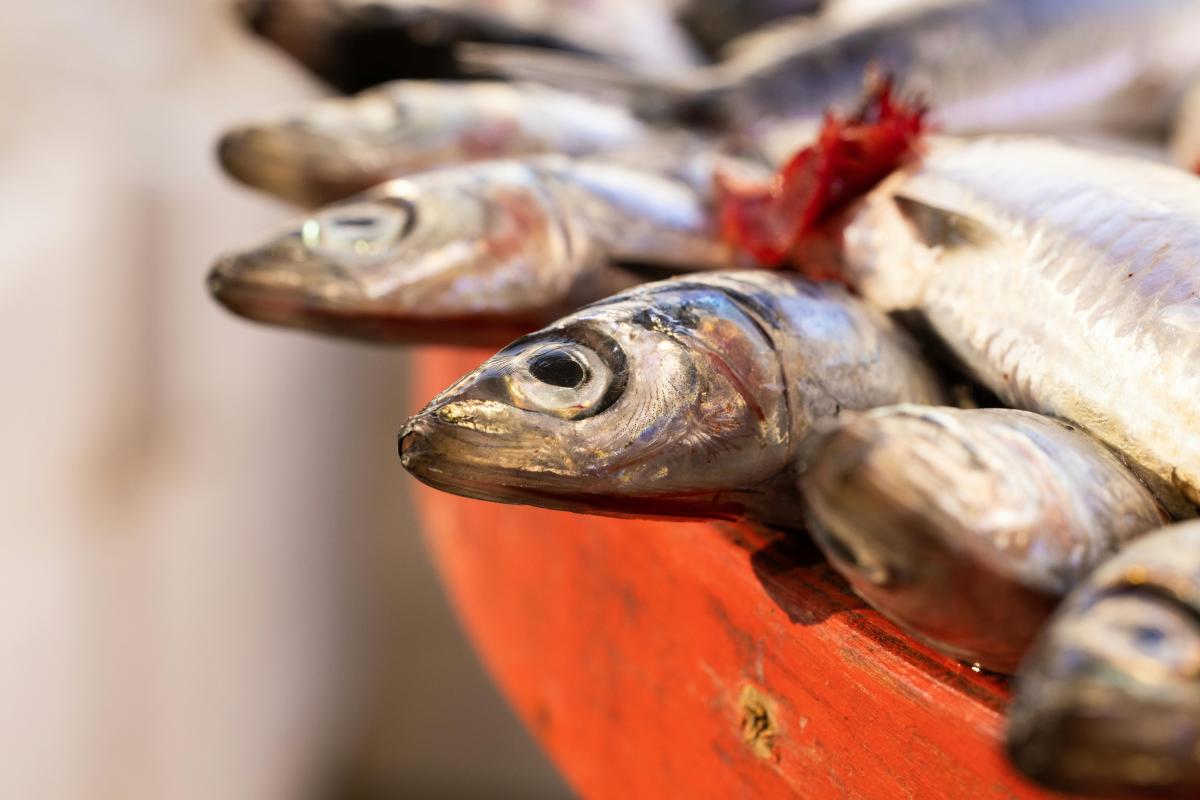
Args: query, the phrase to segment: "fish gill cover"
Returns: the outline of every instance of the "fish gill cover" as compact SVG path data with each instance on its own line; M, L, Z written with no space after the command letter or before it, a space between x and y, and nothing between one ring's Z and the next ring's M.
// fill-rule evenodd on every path
M834 214L871 189L918 152L922 135L926 130L925 103L896 98L890 77L870 76L867 80L863 102L854 114L846 118L834 111L827 112L815 143L798 151L769 181L759 184L740 182L725 175L717 175L718 212L722 238L746 252L765 267L781 267L800 242ZM825 274L810 277L832 277Z

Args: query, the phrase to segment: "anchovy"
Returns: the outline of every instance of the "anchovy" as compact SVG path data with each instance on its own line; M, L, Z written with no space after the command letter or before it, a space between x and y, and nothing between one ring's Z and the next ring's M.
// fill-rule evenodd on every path
M1019 410L900 406L844 416L822 439L801 479L815 540L860 596L917 637L954 657L1000 672L1012 672L1038 629L1062 597L1100 562L1134 537L1170 521L1155 499L1112 452L1070 424Z
M681 68L698 63L695 48L663 5L635 0L541 0L482 4L465 0L241 0L236 5L248 29L273 43L325 81L344 92L354 92L395 79L435 79L467 77L456 49L461 42L501 44L569 52L591 59L606 58L649 68Z
M1018 674L1006 737L1008 752L1019 769L1042 784L1062 790L1114 797L1200 797L1200 522L1193 521L1168 527L1140 539L1096 571L1072 593L1048 624Z
M894 76L902 93L920 95L933 109L932 121L947 131L1040 130L1098 124L1144 128L1164 124L1178 88L1200 67L1200 0L946 0L909 3L891 13L855 13L847 24L831 24L815 37L810 26L797 27L794 45L774 37L768 47L741 49L739 56L715 66L655 79L631 74L601 64L585 65L567 56L499 47L478 47L464 57L477 68L576 89L622 93L645 114L704 121L752 137L772 136L773 129L821 117L827 109L853 106L866 72L877 69Z
M796 526L800 521L794 475L816 423L845 411L901 402L938 402L942 391L902 331L833 284L815 284L793 275L747 271L680 278L642 286L592 305L515 342L431 401L400 433L402 464L418 479L436 488L471 497L605 515L674 518L738 518L746 515L775 524Z
M612 262L656 265L674 271L727 267L736 263L731 250L718 239L706 200L684 181L625 166L543 157L524 161L492 161L434 171L388 182L358 197L300 219L262 245L221 259L210 274L209 287L216 299L236 313L256 320L352 337L393 341L498 344L534 329L583 304L642 281L637 276L611 267Z
M338 201L387 180L437 167L490 159L545 153L581 156L631 147L651 137L647 127L622 107L531 84L519 85L490 82L460 82L396 81L349 98L323 98L281 115L234 129L222 138L218 150L221 165L236 179L302 206L314 207Z
M972 142L934 141L921 161L889 178L865 199L844 231L846 279L879 309L905 312L935 333L978 379L1009 405L1073 421L1118 451L1175 514L1189 515L1200 498L1200 409L1194 401L1200 391L1200 276L1200 181L1180 170L1136 159L1099 153L1036 138L989 138Z
M680 21L692 37L712 56L720 53L733 42L766 26L778 25L781 21L795 18L809 20L824 5L821 0L685 0L678 13Z

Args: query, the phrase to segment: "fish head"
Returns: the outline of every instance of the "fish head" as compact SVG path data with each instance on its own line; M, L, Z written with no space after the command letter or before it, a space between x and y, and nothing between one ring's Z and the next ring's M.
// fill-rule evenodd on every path
M360 330L390 339L389 327L401 338L414 333L413 326L452 326L523 317L564 299L583 271L595 266L581 247L573 249L553 207L519 164L494 163L477 172L464 168L391 181L357 197L326 208L294 222L260 246L221 259L209 275L209 289L217 300L235 313L263 322L358 335Z
M434 399L400 433L400 453L404 466L417 478L440 489L472 497L593 513L672 518L741 516L758 485L778 474L789 462L788 405L778 359L761 329L727 296L708 287L689 288L682 282L666 281L590 306L539 332L516 341Z
M1200 791L1200 618L1193 607L1170 594L1141 586L1126 586L1091 595L1083 602L1071 602L1053 620L1020 670L1007 731L1007 748L1016 766L1039 783L1062 790L1110 795L1196 796Z
M299 205L312 207L340 200L389 179L449 164L515 154L522 151L518 122L487 104L492 87L464 84L444 84L433 82L400 81L347 98L325 98L274 118L232 129L223 136L218 146L218 158L225 171L234 178Z
M1043 554L1053 561L1056 532L1039 525L1059 518L1042 510L1044 495L1054 501L1053 484L1026 451L1007 448L1007 440L955 409L903 405L860 413L843 413L835 425L820 433L800 485L807 501L811 533L832 564L865 600L903 627L942 650L997 671L1013 671L1029 642L1064 591L1036 565L1008 552L1002 542L1017 548L1037 535L1044 543Z

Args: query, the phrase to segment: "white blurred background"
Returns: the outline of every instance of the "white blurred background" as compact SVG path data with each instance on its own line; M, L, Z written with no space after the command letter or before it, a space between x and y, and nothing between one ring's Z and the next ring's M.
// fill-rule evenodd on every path
M0 463L4 525L0 548L0 798L213 798L557 797L566 791L483 675L446 607L418 537L394 447L395 432L410 409L403 352L339 343L253 326L223 313L203 292L203 277L214 254L252 241L294 212L224 181L213 166L212 145L222 127L320 91L281 57L239 33L223 0L39 0L0 7L0 353L6 374L0 427L5 457Z

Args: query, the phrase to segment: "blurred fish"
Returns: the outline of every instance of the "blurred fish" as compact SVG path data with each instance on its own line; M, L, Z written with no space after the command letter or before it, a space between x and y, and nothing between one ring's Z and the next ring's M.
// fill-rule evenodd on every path
M808 28L798 28L794 45L775 37L767 47L741 49L737 58L709 67L655 80L559 55L502 47L475 47L464 58L477 68L571 88L623 95L644 114L707 122L754 137L771 135L773 129L820 117L828 108L852 105L868 70L879 69L894 76L902 93L921 95L935 111L933 122L949 131L1022 130L1102 124L1143 128L1165 124L1175 92L1200 65L1200 0L933 0L908 4L890 13L868 12L852 15L849 23L830 24L816 37Z
M441 166L537 153L559 153L577 156L629 147L651 135L644 125L621 107L530 84L398 81L346 98L321 99L284 114L232 130L223 137L217 151L224 169L236 179L302 206L326 205L393 178Z
M1018 768L1039 782L1055 789L1114 797L1165 797L1192 798L1200 796L1200 521L1171 526L1142 538L1098 569L1072 593L1047 626L1019 672L1007 730L1007 749Z
M809 505L814 538L860 596L917 637L958 658L999 672L1012 672L1030 641L1059 600L1095 566L1132 538L1170 521L1151 494L1108 449L1067 423L1023 411L899 406L839 417L839 424L824 436L800 482Z
M902 312L937 335L977 378L1009 405L1073 421L1121 453L1175 515L1191 515L1200 496L1200 369L1200 181L1171 167L1131 158L1097 153L1043 139L999 137L972 141L932 140L921 160L886 180L862 202L844 232L845 279L878 308Z
M482 3L469 0L240 0L236 6L249 29L278 46L322 79L344 92L354 92L395 79L436 79L465 77L455 49L462 42L502 44L571 52L587 58L611 58L638 68L681 68L698 62L694 48L663 4L628 0L526 0Z
M810 19L822 6L821 0L685 0L678 13L684 27L709 55L716 55L733 41L765 26L790 18Z
M905 335L840 288L775 272L711 273L645 285L590 306L512 344L434 399L401 432L400 449L403 466L420 480L439 489L476 498L607 515L673 518L736 518L749 514L763 521L795 526L800 518L794 471L816 422L844 411L900 402L938 402L941 390Z
M731 266L734 257L717 236L705 199L683 181L620 165L580 162L560 157L543 157L522 161L492 161L434 171L388 182L362 195L297 221L261 246L221 259L210 275L209 288L218 301L236 313L260 321L367 339L497 344L535 328L580 305L640 281L629 273L612 269L610 263L655 264L678 271Z

